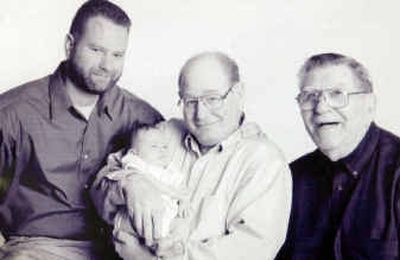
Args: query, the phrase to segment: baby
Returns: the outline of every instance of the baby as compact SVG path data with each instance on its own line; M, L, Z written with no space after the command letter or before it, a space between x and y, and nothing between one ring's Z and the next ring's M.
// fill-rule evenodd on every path
M180 147L182 150L182 127L179 121L175 120L171 120L167 122L162 122L154 127L145 127L138 130L132 137L130 148L123 156L113 155L109 160L109 165L111 164L115 167L133 171L126 174L120 174L117 172L112 172L106 176L110 179L118 181L136 174L142 175L151 181L160 183L180 194L188 194L184 188L184 174L175 169L172 160L174 153L178 152ZM161 237L166 237L169 233L171 221L178 216L186 215L185 203L185 199L180 199L174 198L166 194L162 194L165 210L162 219L162 224ZM125 236L134 235L132 222L126 209L122 209L116 215L114 221L114 238L118 233L125 232ZM117 252L127 252L129 248L116 248ZM119 242L118 247L123 247Z

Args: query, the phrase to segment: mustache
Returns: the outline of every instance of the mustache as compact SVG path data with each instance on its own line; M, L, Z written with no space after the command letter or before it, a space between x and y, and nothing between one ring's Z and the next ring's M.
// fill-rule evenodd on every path
M99 69L95 69L91 71L91 75L92 74L103 77L111 77L112 75L112 74L106 71Z

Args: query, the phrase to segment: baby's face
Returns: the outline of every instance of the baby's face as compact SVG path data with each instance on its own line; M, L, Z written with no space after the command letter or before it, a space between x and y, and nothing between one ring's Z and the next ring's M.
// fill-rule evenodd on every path
M147 162L161 167L167 167L169 163L170 159L169 145L168 142L169 139L166 135L165 131L155 128L151 128L147 129L140 129L137 134L133 147L138 156Z

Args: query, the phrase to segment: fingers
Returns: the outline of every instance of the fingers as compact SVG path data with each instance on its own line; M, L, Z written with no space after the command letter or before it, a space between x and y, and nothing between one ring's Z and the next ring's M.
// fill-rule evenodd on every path
M135 230L139 237L144 237L143 226L143 219L141 215L137 215L133 213L133 217L131 214L131 217L134 221L133 220L134 224Z
M177 242L175 239L171 238L166 238L158 242L155 250L155 254L159 257L170 257L183 254L184 250L183 244L181 242Z
M157 240L161 238L162 237L163 223L162 219L163 213L164 212L158 211L154 211L152 218L153 236L154 240Z
M142 224L142 229L143 227L142 233L143 231L143 237L145 240L145 244L149 247L150 247L154 244L153 235L153 228L152 217L150 213L149 212L145 212L143 215Z
M143 238L145 242L146 246L150 247L155 244L153 243L162 237L162 233L163 227L162 221L163 211L154 211L152 214L146 211L141 215L137 215L133 213L133 219L135 230L138 236Z
M165 210L164 200L163 200L159 190L151 184L152 183L142 178L135 178L135 182L130 185L127 181L124 186L126 204L134 229L139 237L143 238L146 245L150 246L154 244L154 240L159 239L162 235L162 217Z

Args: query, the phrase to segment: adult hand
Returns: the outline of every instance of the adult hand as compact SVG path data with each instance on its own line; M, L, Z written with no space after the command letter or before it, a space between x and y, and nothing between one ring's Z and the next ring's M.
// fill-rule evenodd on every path
M127 232L122 231L118 231L113 233L113 241L115 250L119 255L122 259L139 260L156 260L157 258L150 250L150 249L140 243L136 236Z
M171 228L169 236L159 239L156 243L156 245L154 250L156 255L160 257L171 257L180 255L184 254L185 245L188 239L190 219L188 218L175 218L171 224L170 228Z
M145 244L149 247L154 246L154 241L160 238L162 227L162 216L164 215L165 207L161 195L162 195L155 185L144 177L139 175L132 175L121 181L121 186L125 199L128 212L131 219L134 225L134 228L137 234L144 239Z
M155 247L154 252L158 257L165 258L183 255L184 251L184 245L182 241L177 241L172 237L167 237L169 238L164 238L157 242Z

